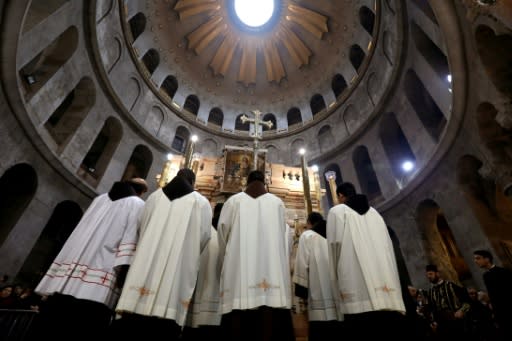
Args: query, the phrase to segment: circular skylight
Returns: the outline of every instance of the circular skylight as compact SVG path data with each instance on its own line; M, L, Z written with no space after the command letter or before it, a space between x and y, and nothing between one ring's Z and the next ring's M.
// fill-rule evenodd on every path
M275 0L234 0L234 9L237 16L241 22L250 27L257 28L262 26L269 22L272 17L274 13L275 8L274 3Z

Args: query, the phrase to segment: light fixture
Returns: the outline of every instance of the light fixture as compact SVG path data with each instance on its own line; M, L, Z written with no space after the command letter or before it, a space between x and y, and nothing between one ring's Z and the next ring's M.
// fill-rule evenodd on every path
M25 78L28 84L31 85L37 82L37 80L35 76L36 75L30 74L26 75L25 74Z
M172 160L173 156L173 154L172 153L168 153L166 157L168 161Z
M310 168L312 168L313 172L315 172L315 173L319 171L319 167L316 165L314 165Z
M413 170L415 165L413 164L415 163L409 160L407 160L403 162L401 166L402 170L408 173L409 172Z
M453 82L452 81L452 75L450 74L448 74L446 78L449 83Z
M198 141L198 136L196 135L192 135L191 137L191 141L195 143L196 142Z
M260 27L266 24L272 18L274 11L274 0L234 0L234 7L235 13L239 20L244 24L248 26L253 28Z

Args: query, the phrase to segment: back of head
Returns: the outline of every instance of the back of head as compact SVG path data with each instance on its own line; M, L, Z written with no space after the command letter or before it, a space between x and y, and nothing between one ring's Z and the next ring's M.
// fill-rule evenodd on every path
M356 195L356 192L355 187L352 183L348 182L345 182L337 186L336 192L338 195L341 194L346 197L349 198L350 198Z
M196 178L195 174L194 173L191 169L187 168L183 168L179 170L176 176L183 178L191 185L194 186Z
M490 251L484 250L477 250L472 253L475 255L477 255L487 259L492 263L493 263L493 256Z
M217 229L218 222L220 217L221 211L224 204L225 203L217 203L214 208L212 220L212 224L215 229Z
M249 184L255 181L259 181L263 183L265 182L265 178L263 172L262 172L258 170L254 170L249 173L247 181L247 184Z
M428 264L426 267L426 272L438 272L438 267L436 265L432 264Z
M312 212L308 215L307 220L310 224L314 226L316 224L324 220L323 216L318 212Z
M146 182L144 179L140 178L133 178L129 180L127 180L128 185L129 183L130 185L139 196L143 194L148 191L148 187Z

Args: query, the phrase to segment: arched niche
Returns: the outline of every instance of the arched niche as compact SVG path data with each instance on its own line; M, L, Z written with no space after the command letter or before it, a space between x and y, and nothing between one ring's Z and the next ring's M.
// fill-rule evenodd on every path
M263 121L271 121L272 123L272 128L268 128L268 126L264 125L262 127L263 131L275 131L277 127L277 123L275 115L271 113L268 113L263 116Z
M438 143L446 125L447 121L443 113L429 93L423 83L417 75L411 68L405 73L404 84L404 89L406 96L413 108L416 114L431 137Z
M164 121L165 117L163 110L159 107L155 106L153 106L149 112L146 118L144 126L148 131L156 136L159 136L159 133L162 125Z
M27 32L29 31L40 23L44 21L52 14L70 0L53 0L51 1L31 1L30 5L25 17L23 25L23 33Z
M96 95L93 81L88 77L84 77L79 82L75 88L65 97L49 118L44 125L47 130L58 146L63 149L67 144L78 128L94 104Z
M223 111L219 108L215 107L216 108L212 108L209 114L208 119L208 124L210 124L219 127L219 128L222 127L223 123L224 117Z
M161 89L167 97L171 100L173 99L178 89L178 83L177 79L173 76L169 74L164 80L161 86Z
M475 37L479 56L486 72L489 77L498 90L510 98L512 98L512 35L506 34L497 35L489 26L481 25L476 28Z
M442 50L437 46L423 30L423 29L414 22L411 22L411 32L413 40L417 49L427 62L432 68L436 73L440 79L444 80L447 90L450 86L450 82L448 76L450 76L450 71L448 61L446 56Z
M144 32L146 25L146 19L145 15L141 12L139 12L131 18L128 21L133 41L134 41Z
M358 146L354 151L352 157L353 162L361 189L362 193L367 195L369 201L374 200L381 197L382 195L381 189L371 160L367 148L364 146Z
M141 145L137 145L134 149L130 158L126 166L121 180L127 180L136 177L146 179L152 164L153 160L153 156L151 150L147 146Z
M237 116L235 120L235 130L242 131L247 131L247 133L250 129L250 123L246 121L245 123L241 121L243 120L240 118L244 115L242 114L241 114Z
M338 98L343 92L347 87L347 84L345 78L340 74L336 74L333 78L331 83L331 87L336 98Z
M276 146L272 145L268 145L264 148L267 149L266 161L269 163L277 163L280 161L279 158L279 150Z
M142 62L145 66L150 75L152 75L158 66L160 62L160 57L158 52L154 49L149 49L144 55L142 58Z
M362 48L358 45L352 45L349 52L349 58L352 65L356 71L358 71L362 64L366 56L366 55Z
M2 190L0 197L0 245L3 243L20 218L27 207L33 198L37 189L38 183L37 173L31 165L25 163L21 163L13 166L6 170L0 178L0 187Z
M113 117L109 117L105 122L82 162L78 173L92 186L97 186L113 156L115 151L121 140L123 133L122 125L119 120Z
M200 106L200 102L197 96L193 95L189 95L186 99L184 105L184 109L189 112L195 116L197 116L199 109Z
M306 145L305 141L301 138L297 139L296 139L291 143L290 148L290 159L291 165L296 166L300 165L300 159L299 150L302 148L306 148L307 145Z
M359 11L359 18L361 26L372 36L373 36L374 27L375 23L375 15L373 11L367 7L366 6L362 6Z
M322 152L326 151L333 147L335 140L334 136L333 135L332 130L330 125L324 125L318 132L317 136L319 145Z
M424 237L424 241L427 259L428 262L436 265L441 273L443 278L451 280L456 282L460 282L471 278L471 274L467 265L456 243L452 230L439 205L433 199L426 199L418 204L416 211L416 221L420 231Z
M287 117L288 127L290 127L297 124L301 124L302 122L302 118L300 109L294 107L290 109L289 109L287 113Z
M53 41L19 70L19 74L25 89L25 99L27 100L40 90L65 63L69 60L76 50L79 37L77 27L71 26L62 33Z
M81 207L75 201L65 200L56 205L48 221L17 276L17 281L24 283L30 287L36 287L52 263L79 222L83 214Z
M310 101L310 105L313 116L314 116L323 111L325 111L326 107L325 101L322 95L318 94L315 94L311 99Z
M202 156L208 157L217 157L218 155L218 145L216 141L212 139L206 139L202 145L201 152Z
M412 0L412 3L418 8L433 22L437 25L437 21L435 17L435 15L428 1L424 0Z
M171 147L175 150L182 153L184 152L188 141L190 136L190 132L189 131L186 127L182 126L178 126L178 127L175 134Z
M405 162L411 162L415 164L416 159L407 139L404 134L398 122L394 113L390 112L383 115L379 127L379 136L388 159L393 173L397 181L400 181L400 187L405 184L401 183L406 180L410 170L404 170L403 166Z
M337 195L336 192L337 186L343 182L342 174L339 166L335 163L331 163L324 169L323 174L323 181L325 181L326 194L329 206L329 207L333 207L338 201L334 199ZM329 181L330 172L334 172L335 177L333 179L334 181L332 185Z

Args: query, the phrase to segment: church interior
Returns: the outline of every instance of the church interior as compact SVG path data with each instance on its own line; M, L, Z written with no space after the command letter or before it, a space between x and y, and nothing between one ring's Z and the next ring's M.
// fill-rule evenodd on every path
M288 223L300 230L310 210L326 215L336 202L336 184L350 181L382 215L392 231L411 286L426 287L425 264L437 264L444 278L483 289L482 271L473 262L474 249L491 250L498 264L512 267L512 2L503 0L286 0L256 1L258 7L270 6L258 19L254 11L243 12L234 0L38 0L1 1L2 33L1 45L0 138L3 153L0 159L0 274L31 287L36 285L96 195L107 192L115 181L137 177L146 178L150 193L163 185L184 165L193 169L197 177L196 189L214 204L243 189L245 168L256 166L265 170L268 190L285 201Z

